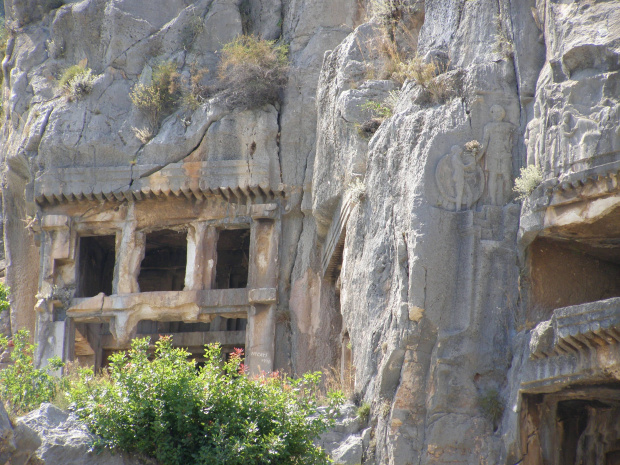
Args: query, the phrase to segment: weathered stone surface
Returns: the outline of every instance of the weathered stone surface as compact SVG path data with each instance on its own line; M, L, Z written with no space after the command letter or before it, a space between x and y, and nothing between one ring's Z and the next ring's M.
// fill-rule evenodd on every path
M256 316L248 331L257 362L296 373L353 363L356 395L372 405L369 426L338 424L329 448L342 463L393 464L563 463L618 460L615 446L600 447L595 458L586 443L596 436L613 445L610 414L616 407L619 375L618 327L620 123L620 10L615 1L555 2L546 0L404 1L386 17L385 2L371 2L366 13L358 1L262 0L156 1L147 9L134 0L83 0L50 11L25 0L11 0L6 4L8 18L19 28L9 41L5 60L3 216L8 284L13 288L10 322L3 322L4 332L35 325L34 303L39 313L40 360L62 345L64 301L72 299L76 283L76 234L106 233L119 239L113 294L75 302L68 316L94 318L103 301L107 319L178 314L189 322L245 312ZM173 61L185 80L198 68L208 68L202 84L214 84L221 45L244 31L290 44L289 81L279 104L243 111L228 109L213 97L194 111L180 108L163 120L145 145L135 137L133 128L145 128L148 121L126 98L136 82L148 82L158 61ZM163 226L189 231L186 289L158 296L136 293L143 235ZM242 300L215 297L237 292L214 289L217 255L213 249L219 229L246 227L263 234L247 255L255 274ZM54 81L66 67L82 62L98 75L91 94L80 100L66 99ZM439 77L395 81L386 31L402 49L396 61L416 56L434 65ZM557 417L573 402L585 428L583 437L552 444ZM520 206L511 187L524 165L538 166L544 179ZM389 104L393 114L373 119L371 107ZM605 388L585 389L574 384L604 384ZM487 403L500 405L491 416Z
M321 436L319 443L330 455L336 465L356 465L362 463L365 436L371 431L369 429L362 431L365 422L357 416L355 406L348 404L342 408L334 426L329 432Z
M63 411L50 404L42 404L40 408L31 412L25 416L17 419L14 431L17 452L10 457L10 464L24 465L38 459L40 464L65 464L70 465L90 464L121 465L138 464L144 462L136 458L130 457L124 454L112 454L105 452L98 454L94 452L89 452L93 439L85 425L74 416Z
M16 450L16 446L14 438L14 431L6 411L2 402L0 402L0 463L6 463Z

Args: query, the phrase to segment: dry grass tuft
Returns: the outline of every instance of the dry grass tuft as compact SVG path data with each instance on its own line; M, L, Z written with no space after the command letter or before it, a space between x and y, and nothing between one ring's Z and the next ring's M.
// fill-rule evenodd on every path
M150 127L139 128L133 127L132 129L137 139L143 144L145 144L149 142L154 136L153 132Z

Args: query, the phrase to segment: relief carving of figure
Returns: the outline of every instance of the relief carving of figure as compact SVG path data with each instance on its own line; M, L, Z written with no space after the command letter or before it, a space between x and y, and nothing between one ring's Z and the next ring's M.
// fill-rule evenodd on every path
M596 153L596 148L601 135L598 124L594 121L584 117L575 115L570 109L564 112L562 116L561 131L563 139L563 148L571 164L589 158L594 157Z
M514 130L515 126L512 123L503 121L505 114L504 108L499 105L493 105L490 110L492 121L484 127L482 145L480 156L485 156L485 168L490 201L491 205L505 205L507 198L507 193L510 189L512 181L512 154Z
M469 208L480 198L484 189L484 175L477 163L478 159L476 158L475 154L468 150L464 150L455 144L451 149L450 153L442 157L439 162L435 173L437 185L442 196L445 200L455 204L455 211L460 211L462 207Z

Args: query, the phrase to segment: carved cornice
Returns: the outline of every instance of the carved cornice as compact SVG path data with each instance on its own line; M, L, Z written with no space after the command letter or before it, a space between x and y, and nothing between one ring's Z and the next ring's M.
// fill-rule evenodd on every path
M283 195L284 185L272 186L269 181L269 160L258 159L250 161L186 162L169 164L163 167L156 165L140 165L113 167L81 167L50 169L37 176L35 183L35 200L39 205L63 203L84 200L113 201L131 201L154 197L171 196L201 199L213 195L221 196L227 200L244 202L255 198L268 199Z

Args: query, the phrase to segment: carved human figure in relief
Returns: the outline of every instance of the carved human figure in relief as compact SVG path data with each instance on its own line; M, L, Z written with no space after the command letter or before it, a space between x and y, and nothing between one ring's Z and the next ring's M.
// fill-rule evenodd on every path
M487 183L490 200L491 205L503 205L506 201L506 191L509 190L512 182L512 152L514 132L514 126L512 123L503 121L505 114L504 108L499 105L493 105L490 110L492 121L484 127L482 144L480 156L485 158L485 169L487 177Z
M438 163L435 174L437 184L442 197L447 201L455 204L455 211L460 211L463 207L470 208L480 197L484 189L484 175L477 163L478 160L472 152L468 150L463 150L459 145L453 145L451 149L450 153L443 156Z
M583 160L594 157L596 153L596 147L601 136L601 132L598 124L594 121L579 115L569 109L563 113L561 126L564 144L563 149L568 158L570 164Z
M467 175L475 171L476 161L470 152L464 152L461 147L454 145L451 149L451 153L450 158L453 171L452 179L455 184L456 198L455 202L456 206L455 210L460 211L463 202L463 198L465 195L465 204L469 206L472 195L472 190L466 180Z

